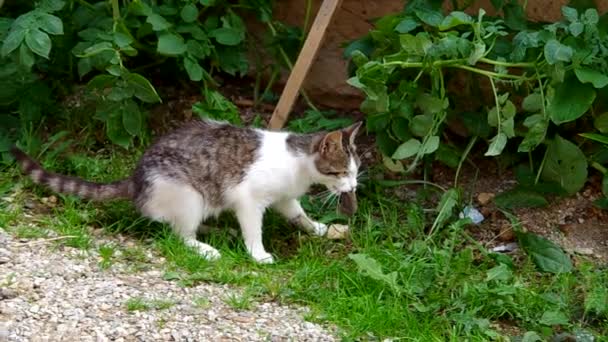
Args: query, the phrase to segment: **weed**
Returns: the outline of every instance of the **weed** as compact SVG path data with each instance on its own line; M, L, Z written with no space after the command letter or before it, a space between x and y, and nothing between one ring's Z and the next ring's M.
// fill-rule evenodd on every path
M127 300L125 304L127 311L131 312L134 311L162 310L165 310L175 305L175 302L171 300L166 300L154 299L150 300L140 297L134 297Z
M209 308L211 304L210 300L207 298L198 296L194 298L193 297L193 302L196 307L203 309Z
M102 269L106 269L110 267L112 264L113 260L116 250L115 246L111 244L104 244L100 246L99 245L98 251L101 259L99 263L99 264Z
M14 228L11 228L11 232L18 238L23 239L30 239L47 238L49 235L49 230L33 225L22 225Z
M224 302L232 308L236 310L250 310L253 304L252 299L250 294L245 291L243 294L239 294L233 293L226 295L223 299Z
M146 311L150 309L149 305L143 298L139 297L134 297L136 298L131 298L127 300L125 304L126 306L127 311Z

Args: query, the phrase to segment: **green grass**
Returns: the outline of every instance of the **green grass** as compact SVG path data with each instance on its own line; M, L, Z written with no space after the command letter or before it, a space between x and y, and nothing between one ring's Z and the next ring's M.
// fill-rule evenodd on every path
M147 299L140 297L135 297L128 299L125 303L126 310L130 312L135 311L163 310L168 309L175 305L175 302L171 300L151 299Z
M99 263L99 265L102 269L106 269L110 267L111 267L114 257L115 259L116 247L112 244L103 244L98 247L98 251L101 259Z
M466 226L452 218L436 228L432 237L426 233L434 221L436 213L425 214L417 203L404 203L389 196L382 186L368 181L360 192L358 213L351 221L351 239L344 241L332 241L303 234L272 212L266 214L264 237L266 248L278 258L274 265L258 265L248 257L240 237L233 237L228 231L239 227L231 214L209 223L221 229L201 238L220 250L222 258L215 262L208 262L185 246L166 226L141 219L130 204L123 202L94 204L61 195L52 213L36 215L41 228L19 233L26 221L19 209L0 201L0 223L15 234L36 237L48 228L61 235L74 237L59 242L79 248L92 248L90 229L102 229L109 234L124 233L136 239L153 238L154 244L127 248L119 246L99 246L102 261L110 265L119 257L134 264L134 272L149 263L145 248L154 248L167 258L165 280L175 281L184 286L192 286L202 282L213 282L241 286L244 295L228 296L222 299L235 309L248 310L254 302L267 300L308 305L311 309L309 320L336 323L344 340L390 337L424 341L481 341L534 332L545 339L560 332L588 331L599 337L608 334L608 270L576 256L576 269L570 273L556 274L540 273L526 256L512 260L512 264L494 257L480 245L470 242ZM64 161L54 157L42 162L57 171L75 173L92 180L113 180L127 175L135 158L130 154L123 160L120 153L111 151L99 156L87 154ZM14 168L6 168L0 175L0 189L8 182L23 186L13 201L23 200L24 194L33 194L37 197L48 196L49 192L22 178L17 179ZM334 207L321 208L319 201L305 201L305 207L312 217L341 222L333 213ZM155 302L136 297L124 303L128 311L166 308L168 301ZM205 308L210 302L204 298L192 298L194 305Z

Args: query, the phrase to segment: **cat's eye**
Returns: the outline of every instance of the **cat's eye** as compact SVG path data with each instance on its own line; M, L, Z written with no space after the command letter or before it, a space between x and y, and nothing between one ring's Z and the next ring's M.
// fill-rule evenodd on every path
M339 177L343 175L345 173L341 172L328 172L327 175L335 177Z

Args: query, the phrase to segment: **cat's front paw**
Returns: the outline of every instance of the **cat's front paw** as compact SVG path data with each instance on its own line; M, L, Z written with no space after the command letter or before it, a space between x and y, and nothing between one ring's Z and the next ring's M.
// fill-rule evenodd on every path
M266 264L270 264L274 263L274 259L272 255L271 254L264 251L260 251L262 252L256 252L252 253L252 257L257 263Z
M327 234L328 226L322 223L313 221L312 224L312 233L318 236L325 236L326 232Z

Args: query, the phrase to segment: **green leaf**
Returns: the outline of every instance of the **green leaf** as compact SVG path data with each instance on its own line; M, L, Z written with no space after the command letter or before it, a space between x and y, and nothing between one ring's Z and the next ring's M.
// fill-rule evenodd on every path
M365 254L361 253L356 254L349 254L348 257L355 262L357 266L359 271L362 275L367 276L373 279L381 282L389 286L395 293L399 294L401 289L398 283L397 278L398 275L397 272L393 272L386 274L383 272L381 264L379 262Z
M158 53L165 55L174 56L183 54L187 50L187 46L184 41L184 40L180 35L172 33L165 33L159 36L158 41L157 49Z
M113 36L113 40L116 45L120 48L124 48L129 46L133 42L133 38L132 38L128 35L121 32L114 32Z
M608 197L608 174L604 174L604 176L602 182L602 191L604 195Z
M520 245L532 259L535 265L543 272L555 273L570 272L573 267L570 258L563 252L561 248L551 241L530 232L517 232L516 234Z
M77 56L81 58L90 57L91 57L105 51L114 50L112 44L109 42L100 42L89 47L83 51L83 54Z
M389 157L383 154L382 156L383 158L383 164L389 171L397 173L403 172L405 171L404 167L402 163L398 161L396 162L394 161Z
M431 26L436 27L440 25L444 17L442 13L438 10L426 7L419 7L414 10L414 12L419 19L425 23Z
M534 92L525 97L522 103L522 107L525 111L532 112L536 112L541 111L543 107L541 94L539 93Z
M413 135L421 137L426 136L432 127L433 123L433 117L430 115L417 115L412 118L410 125L410 130Z
M435 154L435 158L439 161L451 168L456 168L459 164L462 153L463 152L450 145L444 144L440 144Z
M605 112L596 117L594 121L594 126L599 132L604 133L608 133L608 112Z
M132 136L137 136L141 135L143 122L142 114L137 104L132 100L128 100L124 102L124 106L122 112L122 121L124 129Z
M19 49L19 63L27 68L31 68L35 62L35 57L31 51L27 46L22 44Z
M182 9L180 13L182 19L187 23L191 23L196 21L198 17L198 10L195 4L190 3L185 5Z
M31 29L27 31L25 37L25 41L28 47L35 53L40 56L48 59L51 48L52 43L50 38L47 33L45 33L38 29Z
M544 141L547 132L549 121L543 115L538 114L527 117L524 123L529 129L525 136L523 140L520 144L518 148L518 152L528 152L533 150ZM533 119L535 120L528 120Z
M399 33L407 33L414 30L415 29L419 26L420 26L419 22L415 20L416 19L410 17L406 17L395 27L395 31Z
M111 115L106 122L106 133L109 139L114 143L128 150L131 142L131 137L128 133L124 128L122 121L122 115Z
M141 100L148 103L162 102L160 98L155 89L147 79L140 75L135 73L128 73L123 76L129 87L133 89L134 95Z
M488 156L496 156L501 154L505 147L508 139L506 135L504 133L500 132L494 137L490 140L490 144L488 149L486 153L483 155Z
M569 30L571 34L575 37L576 37L583 33L584 29L585 28L583 23L577 22L573 23L572 22L569 26Z
M111 87L115 84L115 83L117 79L118 78L110 75L101 74L94 77L87 83L87 87L91 89L98 89L102 90L106 88Z
M195 60L189 57L185 57L187 58L184 58L184 66L191 80L197 82L202 80L203 76L203 70L199 63Z
M392 160L393 159L399 160L404 159L411 157L415 155L419 152L421 145L420 140L412 138L399 146L395 152L392 156Z
M448 30L454 27L461 25L468 25L473 24L473 20L471 16L463 12L459 11L454 11L444 18L438 28L443 31Z
M542 207L548 205L548 201L541 195L535 192L523 189L516 188L501 193L495 197L494 201L498 207L506 209L527 208L531 208Z
M558 85L554 95L551 100L547 109L552 120L556 125L576 120L589 110L596 97L596 93L593 87L589 84L582 84L575 79L572 78Z
M592 140L608 145L608 135L597 134L595 133L581 133L579 135Z
M204 6L214 6L216 1L217 0L199 0L200 3Z
M581 150L573 143L557 135L553 141L549 145L546 156L545 165L542 174L543 179L558 183L570 194L574 194L582 188L587 179L587 161L585 156Z
M106 71L110 74L114 76L121 76L123 72L123 69L119 66L121 65L111 65L106 68Z
M608 210L608 197L603 197L605 198L600 198L595 200L593 203L593 205L599 208L604 210Z
M193 40L192 39L187 41L187 51L196 58L203 59L211 54L211 50L208 44L203 45L199 41Z
M475 42L474 45L474 49L472 53L468 56L467 63L470 65L474 65L478 62L480 58L482 58L486 51L486 47L485 43L481 42Z
M534 342L543 341L543 340L539 334L537 332L533 331L527 331L523 336L521 342Z
M494 280L500 281L504 281L509 280L512 276L512 272L509 267L505 264L502 263L497 266L494 267L486 272L486 278L485 280L486 282Z
M58 11L62 9L65 5L65 1L61 0L43 0L39 5L42 10L49 13Z
M560 325L567 325L569 321L569 320L565 314L560 311L545 311L542 316L539 322L541 324L549 326Z
M63 35L63 25L62 21L59 17L46 13L41 13L38 18L37 22L40 28L50 34L55 35Z
M434 231L438 227L442 226L452 215L453 211L458 204L459 197L459 193L455 188L451 188L443 194L437 207L437 211L438 213L432 226L430 231Z
M590 83L596 88L604 88L608 83L608 76L607 76L601 72L594 69L587 67L581 66L574 69L574 71L578 79L582 83Z
M113 87L110 90L107 95L107 99L111 100L112 101L121 101L125 99L129 98L133 96L133 91L131 88Z
M19 47L19 46L25 38L26 30L21 28L11 30L4 40L2 47L0 51L1 55L4 57L6 56Z
M438 113L445 109L450 105L447 98L443 100L437 97L435 97L427 93L421 93L416 99L416 106L422 110L425 114L430 116L434 114Z
M578 13L577 9L567 6L562 6L561 11L562 15L566 20L570 22L574 22L578 21Z
M420 149L420 153L424 155L425 154L430 154L434 152L438 149L440 141L440 140L439 136L431 136L425 141L424 142Z
M172 26L172 24L165 19L165 18L160 15L155 13L151 13L147 18L146 22L152 25L152 29L155 31L162 31L166 30Z
M582 17L584 23L590 25L597 25L599 22L600 17L599 16L597 9L593 8L587 8L584 13Z
M215 38L218 43L229 46L235 46L239 44L243 39L242 32L236 29L228 27L223 27L212 30L210 33L210 36Z
M573 51L571 47L562 44L555 39L551 39L545 44L544 51L545 58L548 63L552 65L558 62L569 62L573 55Z

